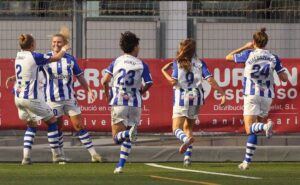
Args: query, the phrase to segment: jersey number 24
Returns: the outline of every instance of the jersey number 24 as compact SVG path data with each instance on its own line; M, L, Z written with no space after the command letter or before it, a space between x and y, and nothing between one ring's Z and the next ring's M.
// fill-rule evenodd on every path
M252 69L251 78L253 78L257 79L262 77L263 75L266 78L268 78L270 69L270 64L263 65L263 66L256 64L254 65L253 65Z

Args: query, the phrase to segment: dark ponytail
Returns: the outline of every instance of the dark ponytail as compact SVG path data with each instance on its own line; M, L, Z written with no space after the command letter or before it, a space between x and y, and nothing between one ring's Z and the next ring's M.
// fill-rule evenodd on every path
M254 42L258 48L263 48L267 45L268 41L268 35L266 33L266 29L267 28L263 27L260 29L261 30L253 34L253 38Z

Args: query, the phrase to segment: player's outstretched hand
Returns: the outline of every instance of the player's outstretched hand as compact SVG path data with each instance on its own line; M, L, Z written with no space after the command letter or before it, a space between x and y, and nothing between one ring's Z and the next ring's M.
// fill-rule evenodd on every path
M226 97L227 96L223 95L221 97L221 104L220 102L221 107L224 107L226 103Z
M92 90L93 89L89 89L88 94L88 103L94 103L96 99L96 97Z
M67 44L63 46L62 49L62 50L66 51L72 48L69 46L71 45Z
M10 76L12 77L8 77L6 80L6 84L5 82L6 86L7 90L9 88L9 84L16 81L16 80L15 76Z

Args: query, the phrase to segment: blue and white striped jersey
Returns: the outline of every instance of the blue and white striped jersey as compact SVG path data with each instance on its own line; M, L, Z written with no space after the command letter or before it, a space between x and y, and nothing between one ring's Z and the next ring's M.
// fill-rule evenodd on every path
M244 73L243 90L244 95L254 95L271 98L275 98L274 89L274 80L273 73L275 70L278 74L285 71L278 56L271 53L267 50L261 49L255 49L253 50L244 50L243 52L234 55L234 61L237 63L245 63Z
M14 92L15 96L20 98L27 99L36 99L41 98L42 95L39 93L38 88L38 81L39 83L38 77L39 67L44 65L48 63L50 58L49 56L40 53L27 51L21 51L17 53L17 56L15 60L15 70L16 82L14 88Z
M45 97L46 101L50 101L54 102L59 101L74 99L73 80L73 75L78 76L82 74L83 72L80 68L75 58L71 55L66 53L60 60L56 62L50 63L44 66L44 69L46 72ZM52 53L48 53L49 56L52 56Z
M110 64L106 70L106 72L112 75L111 85L110 92L110 100L109 105L119 105L124 106L141 107L142 103L141 95L139 91L142 85L142 80L147 84L152 82L152 78L148 66L144 62L137 58L127 54L125 54L115 59L115 60Z
M212 76L208 69L206 64L204 62L197 58L193 58L192 61L192 66L191 71L187 71L182 68L180 68L178 63L175 59L173 62L173 69L172 78L176 80L177 80L177 84L173 88L173 106L193 106L202 105L204 102L204 91L202 87L203 78L204 79L206 79Z

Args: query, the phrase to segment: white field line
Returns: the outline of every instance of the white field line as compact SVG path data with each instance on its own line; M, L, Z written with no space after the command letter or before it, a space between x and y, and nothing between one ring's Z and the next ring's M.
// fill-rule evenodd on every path
M263 179L260 177L254 177L250 176L238 175L223 173L212 172L199 170L184 169L180 168L172 167L161 165L160 165L153 163L146 163L144 164L150 166L154 167L168 169L178 171L188 172L199 173L214 175L225 176L233 177L237 178L250 179L254 179L258 180L259 179Z

